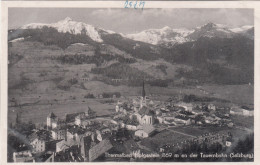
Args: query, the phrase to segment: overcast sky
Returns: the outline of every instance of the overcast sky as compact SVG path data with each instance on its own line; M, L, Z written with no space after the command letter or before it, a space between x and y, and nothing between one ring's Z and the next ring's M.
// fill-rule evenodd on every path
M79 21L109 30L122 33L132 33L139 32L146 29L157 28L161 28L165 26L168 26L172 28L188 28L188 29L203 25L208 22L227 25L231 27L236 27L246 25L254 25L253 9L149 9L145 8L144 10L122 9L95 9L71 8L64 9L66 8L9 8L9 28L16 28L29 23L53 23L68 17L72 18L75 21Z

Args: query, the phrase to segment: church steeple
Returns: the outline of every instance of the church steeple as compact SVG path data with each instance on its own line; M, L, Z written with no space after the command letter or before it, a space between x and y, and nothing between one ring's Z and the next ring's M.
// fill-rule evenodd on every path
M145 91L144 84L144 80L143 80L142 93L142 97L145 98Z
M139 110L144 106L146 106L146 97L144 85L144 81L143 79L142 90L142 96L140 100L140 109Z

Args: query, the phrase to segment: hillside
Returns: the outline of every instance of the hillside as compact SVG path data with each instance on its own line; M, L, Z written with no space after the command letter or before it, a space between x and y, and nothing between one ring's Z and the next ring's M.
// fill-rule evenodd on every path
M45 65L45 69L38 68L40 76L45 78L45 73L48 67L55 66L57 70L65 70L60 77L50 78L55 80L54 84L65 86L67 90L72 86L80 85L80 80L83 75L91 75L90 77L109 84L118 85L126 85L141 84L136 81L146 78L150 84L167 86L181 83L192 85L196 85L205 83L216 84L246 84L254 82L254 40L251 38L254 32L253 27L247 26L235 29L231 29L223 25L209 23L190 31L171 29L169 26L159 30L154 29L143 32L138 36L148 39L147 35L153 34L156 38L160 37L160 41L150 43L143 40L138 41L134 40L136 35L124 35L98 28L66 18L67 19L51 24L31 24L25 25L18 29L9 30L8 36L9 42L9 69L14 71L17 66L22 66L28 71L31 64L37 61L41 65ZM10 84L16 84L15 88L19 88L22 84L33 83L38 82L19 70L14 82L10 82ZM66 72L67 68L78 68L84 66L88 66L86 71L78 70L77 73L70 71ZM163 44L164 41L175 42L178 36L183 38L184 40L170 46ZM115 83L111 83L112 79L124 79L124 81ZM77 78L77 82L71 83L72 78ZM21 82L17 81L19 78Z

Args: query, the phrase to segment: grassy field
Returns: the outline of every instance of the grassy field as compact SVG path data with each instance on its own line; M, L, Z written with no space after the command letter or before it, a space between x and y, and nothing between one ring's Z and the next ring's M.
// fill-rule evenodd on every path
M176 131L190 135L195 136L199 136L207 133L222 132L231 132L237 135L237 134L242 133L244 132L245 134L245 131L235 128L223 127L207 126L208 127L195 126L189 125L191 126L186 126L178 127L170 128L175 131Z
M16 114L19 113L21 114L21 121L26 122L31 121L35 123L45 123L47 115L51 112L54 112L57 116L61 118L65 116L66 113L69 114L71 113L82 112L86 111L89 107L94 110L97 114L98 116L111 114L111 109L114 109L115 106L111 104L103 104L95 100L86 100L86 102L82 103L71 102L66 104L55 104L51 105L49 104L45 104L39 105L39 104L27 106L22 106L21 108L17 107L10 107L8 113L8 123L15 122Z
M222 85L224 86L218 85L203 85L202 88L203 89L209 93L210 93L215 97L224 99L232 101L234 103L242 105L245 104L254 104L254 85L250 85L244 84L246 85Z
M182 134L172 132L166 130L159 132L159 133L152 137L148 137L148 138L142 140L141 144L149 148L152 148L154 150L158 150L159 147L166 144L170 144L177 143L190 138L189 136L186 136Z
M185 140L191 139L191 137L187 135L195 136L199 136L208 133L223 133L227 134L229 131L233 136L234 140L237 141L238 139L243 137L247 135L248 133L247 131L234 127L235 128L221 127L208 127L188 126L182 126L180 127L171 128L171 129L177 132L172 132L168 130L164 130L153 136L142 140L141 144L149 148L151 148L155 150L158 150L158 146L159 147L166 144L172 144L181 142Z
M206 127L192 126L183 126L181 127L177 127L171 128L172 130L188 134L194 136L199 136L206 133L212 132L216 132L228 129L229 128L217 127L213 127L215 126L209 127L210 126Z
M238 126L244 127L252 129L254 128L254 118L252 115L251 117L236 115L232 115L231 118L233 122L234 120L234 124Z

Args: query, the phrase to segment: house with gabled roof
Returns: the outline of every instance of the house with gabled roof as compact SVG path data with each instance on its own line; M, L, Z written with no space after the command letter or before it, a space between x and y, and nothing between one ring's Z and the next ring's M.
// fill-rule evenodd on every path
M144 125L144 126L135 132L135 136L142 137L140 138L145 138L149 137L152 133L154 133L155 130L153 126L149 125Z
M39 130L35 132L34 132L30 135L29 136L29 141L33 149L32 149L34 153L44 152L46 149L46 144L50 139L51 136L49 132L45 130Z

